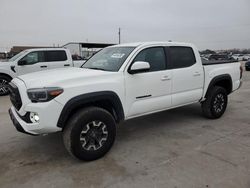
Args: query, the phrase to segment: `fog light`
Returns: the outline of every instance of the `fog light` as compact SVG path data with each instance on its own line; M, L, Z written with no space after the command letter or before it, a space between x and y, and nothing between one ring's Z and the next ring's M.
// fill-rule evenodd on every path
M30 115L30 119L32 123L38 123L40 118L39 117L38 113L34 112L31 112Z

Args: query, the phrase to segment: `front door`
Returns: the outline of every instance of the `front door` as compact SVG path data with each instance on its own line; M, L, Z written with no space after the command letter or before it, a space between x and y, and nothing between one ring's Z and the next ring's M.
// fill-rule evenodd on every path
M172 76L172 70L167 70L166 54L165 53L164 47L154 47L150 48L144 49L138 53L132 63L138 61L142 61L150 63L150 70L146 72L134 74L130 74L127 72L125 72L126 97L127 117L125 118L130 118L144 114L151 113L165 109L170 108L171 106L171 98Z
M48 68L48 64L49 63L45 62L44 52L42 51L34 51L32 52L31 52L26 55L20 60L18 61L23 61L27 62L23 65L17 65L17 74L20 75L26 74L28 73L40 71L49 69Z

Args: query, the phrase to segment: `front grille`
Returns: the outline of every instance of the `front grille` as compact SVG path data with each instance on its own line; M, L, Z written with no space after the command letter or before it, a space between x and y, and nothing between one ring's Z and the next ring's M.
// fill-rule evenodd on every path
M18 88L13 83L9 83L10 98L11 102L16 109L19 110L22 106L22 102Z

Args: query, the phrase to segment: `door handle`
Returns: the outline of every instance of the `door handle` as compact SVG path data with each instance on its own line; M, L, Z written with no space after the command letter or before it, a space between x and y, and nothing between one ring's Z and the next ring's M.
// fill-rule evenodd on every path
M39 67L41 68L47 68L47 66L45 65L41 66Z
M67 66L70 66L70 64L64 64L65 68Z
M164 76L160 79L163 81L171 80L171 77L169 76Z
M202 74L200 72L196 72L192 75L195 76L200 76Z

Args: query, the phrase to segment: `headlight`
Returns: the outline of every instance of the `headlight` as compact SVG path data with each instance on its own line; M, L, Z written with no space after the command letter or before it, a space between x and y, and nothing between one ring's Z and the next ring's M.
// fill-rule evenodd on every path
M54 87L49 87L45 88L42 88L28 89L27 92L29 99L33 102L47 102L53 99L63 93L63 89L62 88Z

